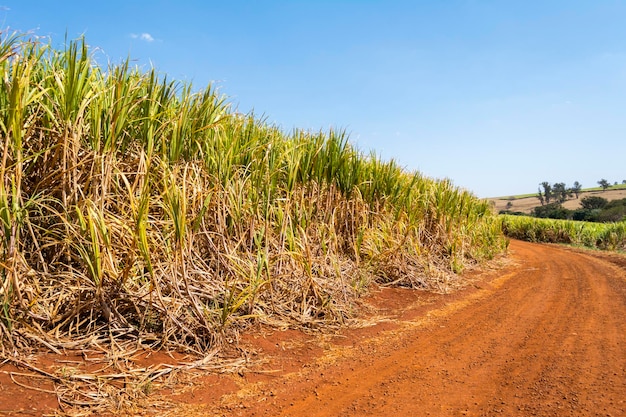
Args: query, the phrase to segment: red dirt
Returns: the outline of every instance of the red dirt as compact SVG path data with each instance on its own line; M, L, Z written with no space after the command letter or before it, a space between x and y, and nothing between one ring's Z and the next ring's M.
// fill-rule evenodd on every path
M511 264L495 271L472 274L472 285L453 294L443 295L400 289L383 289L368 298L379 314L362 328L344 330L334 335L307 335L294 331L273 331L261 329L244 337L239 346L247 351L250 362L245 370L231 374L200 376L186 389L173 394L162 390L157 397L170 400L172 406L159 410L158 415L225 416L494 416L626 416L626 258L621 256L512 241L510 253ZM42 393L23 389L7 381L8 366L0 366L0 415L35 415L32 398L54 398ZM43 402L39 409L53 410L55 405Z

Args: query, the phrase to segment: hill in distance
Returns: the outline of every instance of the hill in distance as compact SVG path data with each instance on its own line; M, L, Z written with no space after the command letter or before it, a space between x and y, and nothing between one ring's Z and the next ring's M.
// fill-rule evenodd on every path
M529 214L533 208L541 205L536 193L532 195L514 196L509 196L490 198L488 200L493 207L496 213L507 209L513 211L517 211ZM626 187L620 186L608 188L605 192L598 188L582 190L578 198L572 198L563 203L563 207L572 210L579 208L581 199L590 196L596 196L604 198L609 201L626 198ZM507 208L509 201L511 206Z

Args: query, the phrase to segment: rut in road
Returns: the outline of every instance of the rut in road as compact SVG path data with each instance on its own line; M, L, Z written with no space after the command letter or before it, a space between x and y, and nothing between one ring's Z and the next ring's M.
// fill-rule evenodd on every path
M381 336L384 343L366 344L355 349L357 353L338 360L331 366L309 364L306 372L278 377L255 388L258 395L247 395L238 409L222 408L228 415L273 416L492 416L626 416L626 269L596 255L552 246L512 241L511 256L516 264L499 271L497 278L483 284L484 288L474 299L460 299L430 314L437 318L420 325L406 326L402 332Z

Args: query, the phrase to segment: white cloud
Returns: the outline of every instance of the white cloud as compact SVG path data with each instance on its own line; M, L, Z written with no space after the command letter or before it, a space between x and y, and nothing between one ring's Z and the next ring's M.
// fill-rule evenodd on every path
M147 33L142 33L138 35L133 33L130 36L134 39L139 39L143 41L149 42L153 42L155 40L151 34Z

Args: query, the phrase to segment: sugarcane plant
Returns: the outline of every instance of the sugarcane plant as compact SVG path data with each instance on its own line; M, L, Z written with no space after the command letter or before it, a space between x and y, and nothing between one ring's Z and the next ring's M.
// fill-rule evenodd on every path
M485 202L447 180L434 180L404 169L395 162L356 149L345 130L286 132L251 114L239 114L213 85L197 90L192 84L170 80L153 69L145 71L126 62L102 68L93 60L84 38L75 40L58 49L39 40L3 33L0 42L0 125L2 136L0 169L0 338L3 347L43 343L51 347L107 344L113 337L138 339L150 344L204 352L221 344L232 333L256 321L274 325L315 327L341 324L356 314L357 298L374 282L442 290L467 267L492 258L507 249L500 222Z

